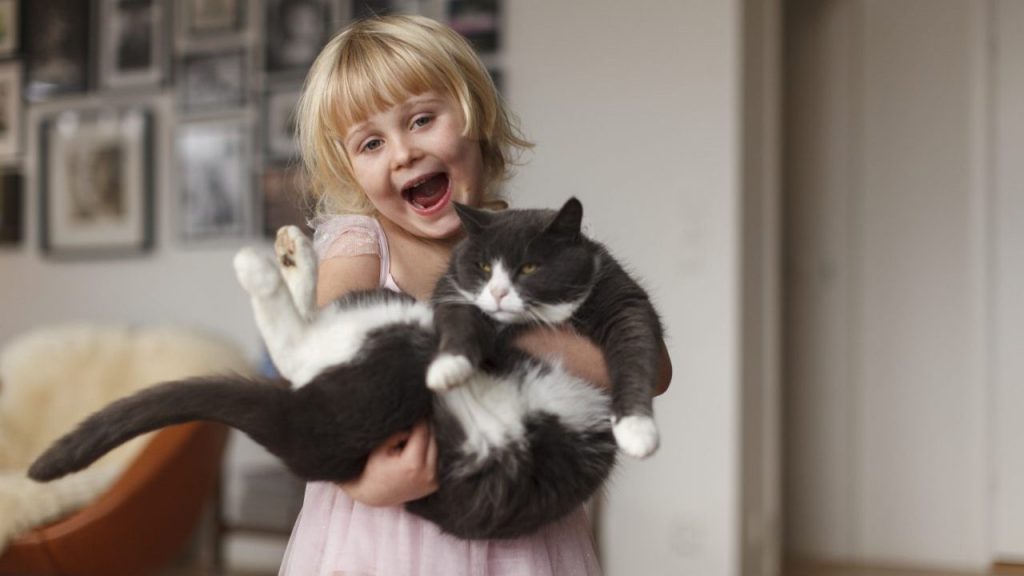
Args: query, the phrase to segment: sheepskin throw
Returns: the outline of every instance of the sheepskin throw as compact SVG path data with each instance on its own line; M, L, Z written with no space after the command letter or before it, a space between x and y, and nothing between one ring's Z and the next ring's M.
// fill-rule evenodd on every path
M167 380L217 372L247 372L247 364L238 350L223 340L195 331L176 328L131 329L119 327L65 326L37 330L9 341L0 354L0 552L19 533L70 514L97 498L108 488L151 436L140 437L112 452L88 469L51 483L39 484L27 478L26 472L33 459L59 437L69 431L88 415L115 400L146 386Z

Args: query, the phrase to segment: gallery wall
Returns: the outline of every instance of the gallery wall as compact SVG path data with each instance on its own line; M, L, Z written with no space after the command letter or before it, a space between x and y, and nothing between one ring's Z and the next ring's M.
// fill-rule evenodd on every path
M516 205L555 206L571 194L584 200L588 229L614 249L646 283L663 315L676 372L671 390L655 404L664 435L662 451L651 461L625 463L611 483L600 534L607 574L734 574L738 569L739 530L738 471L739 246L740 2L650 0L644 11L610 0L518 0L501 5L502 43L488 62L499 71L510 106L521 118L526 133L537 145L508 188ZM261 68L264 29L257 1L246 3L242 36L204 39L202 49L249 46L249 86L247 104L231 111L185 112L177 83L151 90L101 91L28 105L21 116L26 127L23 151L16 162L25 173L25 228L21 242L0 249L0 346L15 335L36 326L69 321L138 324L173 323L202 327L235 340L257 362L261 349L246 303L230 269L230 258L241 245L264 244L258 197L262 147L258 127L264 113L263 94L272 77ZM141 103L154 110L153 154L164 159L153 167L153 245L142 254L98 258L56 257L43 251L40 241L38 134L31 128L66 106ZM249 125L254 160L249 180L254 197L244 233L194 237L182 234L180 185L185 174L174 160L181 125L205 120ZM239 469L263 457L236 438L231 458L232 469ZM430 0L425 6L437 13L440 2ZM181 53L200 48L190 43Z

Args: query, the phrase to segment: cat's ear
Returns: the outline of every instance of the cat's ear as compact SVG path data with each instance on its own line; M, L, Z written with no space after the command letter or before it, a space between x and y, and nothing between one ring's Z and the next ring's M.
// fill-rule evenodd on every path
M483 210L479 210L457 202L453 202L456 212L460 219L464 228L468 234L473 235L477 234L485 228L491 223L493 217L491 213Z
M581 231L583 208L581 202L573 196L564 204L546 230L547 233L576 240L580 237Z

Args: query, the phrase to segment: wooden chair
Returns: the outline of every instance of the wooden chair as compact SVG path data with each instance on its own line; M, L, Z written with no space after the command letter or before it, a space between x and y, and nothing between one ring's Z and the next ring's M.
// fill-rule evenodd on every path
M227 429L222 425L204 422L179 425L158 432L108 491L96 501L71 516L17 537L0 556L0 574L24 576L142 576L155 573L182 552L206 504L218 501L221 460L227 437Z

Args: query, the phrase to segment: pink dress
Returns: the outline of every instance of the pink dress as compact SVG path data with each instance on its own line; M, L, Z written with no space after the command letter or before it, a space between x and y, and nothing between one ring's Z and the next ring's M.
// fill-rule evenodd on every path
M436 525L409 513L402 507L370 507L354 501L334 484L322 482L307 483L303 506L291 536L280 571L281 576L590 576L602 574L593 545L589 517L583 508L529 536L506 540L464 540L442 533ZM400 291L390 273L387 240L378 222L367 216L340 216L321 221L317 227L314 242L320 260L334 257L373 254L381 256L380 286Z

